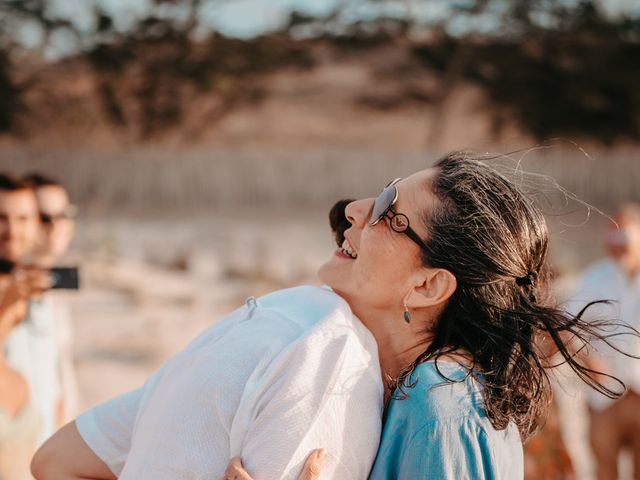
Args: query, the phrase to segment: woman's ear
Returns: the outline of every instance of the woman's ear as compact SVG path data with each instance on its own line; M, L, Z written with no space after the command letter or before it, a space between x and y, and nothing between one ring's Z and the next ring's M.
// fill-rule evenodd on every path
M438 268L427 268L420 284L415 286L411 291L406 299L407 307L414 309L432 307L436 307L444 305L454 293L457 287L457 282L455 277L449 270Z

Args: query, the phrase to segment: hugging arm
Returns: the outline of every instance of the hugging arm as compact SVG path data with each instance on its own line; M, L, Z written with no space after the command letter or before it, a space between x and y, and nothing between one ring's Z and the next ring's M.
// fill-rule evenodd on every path
M248 403L254 406L250 412L238 412L247 419L248 428L243 434L238 448L234 448L233 437L231 454L241 457L248 473L256 478L275 478L296 480L310 451L320 447L326 450L326 460L323 469L328 478L353 479L366 478L376 453L381 425L382 396L378 378L374 378L354 352L353 337L320 331L301 341L280 356L267 374L261 388L254 392L259 401Z
M70 480L74 479L95 480L111 480L118 477L124 466L130 449L133 429L144 387L141 387L94 407L58 431L36 452L31 465L33 475L38 480Z
M31 466L33 476L38 480L72 480L76 479L93 480L114 480L116 477L106 464L98 457L83 439L78 431L74 422L70 422L50 438L37 452L33 459Z

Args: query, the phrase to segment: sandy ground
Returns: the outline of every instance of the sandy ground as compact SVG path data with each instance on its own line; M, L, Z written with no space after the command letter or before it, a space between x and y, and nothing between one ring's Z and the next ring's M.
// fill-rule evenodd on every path
M81 291L65 294L72 310L75 333L75 364L78 378L80 410L140 385L163 361L183 347L202 330L238 306L249 296L300 283L317 283L315 272L318 266L332 254L333 246L328 230L325 212L307 212L303 214L246 212L232 214L212 213L205 216L174 216L170 218L101 218L81 219L70 260L81 264L82 286ZM561 420L580 480L591 478L591 460L587 444L584 403L576 384L562 379L558 393ZM586 260L576 252L581 251L587 259L598 254L593 235L594 225L589 225L574 233L559 235L554 247L554 255L561 271L571 271ZM556 225L552 231L564 230Z
M324 214L313 214L290 221L271 214L270 219L260 216L252 219L214 215L201 218L86 220L80 222L72 256L81 264L82 286L80 291L66 294L72 310L75 333L75 357L80 393L80 408L84 408L139 385L168 357L182 348L202 330L242 303L249 296L300 283L316 283L315 270L332 252L331 238L325 225Z

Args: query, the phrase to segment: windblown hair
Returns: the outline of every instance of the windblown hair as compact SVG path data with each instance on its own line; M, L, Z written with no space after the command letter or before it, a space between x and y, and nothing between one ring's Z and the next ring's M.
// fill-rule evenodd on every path
M597 339L619 351L604 332L616 322L606 320L582 319L586 310L597 302L588 303L576 316L564 311L553 300L549 291L549 270L547 265L548 231L544 217L539 208L508 179L488 163L474 159L464 152L453 152L436 162L437 173L430 187L438 200L434 210L423 213L427 234L422 259L423 265L449 270L456 278L458 287L428 332L431 342L425 350L391 385L400 397L407 396L408 379L417 365L428 360L435 360L436 368L440 357L449 353L463 351L470 355L472 363L468 373L483 386L484 410L495 429L504 429L511 422L518 426L523 441L535 432L546 415L551 397L551 389L547 369L565 363L587 384L610 398L617 398L624 390L624 384L613 376L605 375L620 387L615 389L596 381L594 374L600 374L580 362L578 353ZM331 224L339 246L350 223L344 217L345 200L336 204L330 214ZM550 364L551 356L557 353L562 357L556 365ZM630 334L638 335L632 328L624 325ZM545 342L552 345L552 349L540 347Z
M612 325L606 321L586 321L581 317L590 304L575 316L559 308L549 293L549 270L547 266L548 232L544 217L539 208L508 179L487 163L469 158L467 153L457 152L447 155L435 164L438 173L430 186L438 201L435 211L425 212L424 218L428 234L422 260L425 265L448 270L457 278L457 288L430 331L432 341L411 367L397 380L400 389L415 365L430 359L436 359L450 352L462 350L470 354L473 362L470 374L483 385L484 409L495 429L505 429L510 421L516 424L524 440L536 431L547 411L551 396L548 373L550 353L540 348L541 340L550 341L562 358L582 380L605 395L614 398L624 392L624 384L615 378L621 388L617 391L596 381L593 376L595 372L579 361L576 352L598 338L611 345L602 327Z

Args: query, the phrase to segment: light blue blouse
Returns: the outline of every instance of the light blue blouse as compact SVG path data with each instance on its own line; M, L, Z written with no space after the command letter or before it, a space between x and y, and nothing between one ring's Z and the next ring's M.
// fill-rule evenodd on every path
M388 407L381 442L375 462L369 478L375 480L413 480L426 479L443 480L488 479L521 480L524 475L522 443L516 425L510 424L506 429L499 431L492 426L482 407L481 387L470 377L465 379L466 369L455 363L439 361L438 368L447 377L462 382L446 383L432 360L419 365L414 371L408 384L417 381L414 387L405 389L408 399L391 399Z

